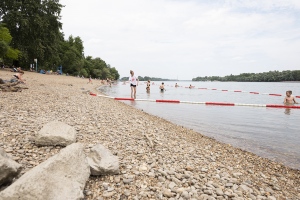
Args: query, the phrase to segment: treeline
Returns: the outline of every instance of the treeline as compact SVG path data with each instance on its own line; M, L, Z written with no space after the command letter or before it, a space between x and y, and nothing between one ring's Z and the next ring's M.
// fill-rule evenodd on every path
M147 80L154 81L174 81L176 80L161 78L151 77L147 76L143 77L142 76L138 76L139 81L149 81ZM129 77L123 77L119 80L124 81L128 81L129 79Z
M80 37L76 37L70 36L66 41L64 38L64 33L62 32L61 11L64 6L59 3L59 0L46 0L40 1L32 0L22 1L2 0L0 3L0 60L6 65L20 67L23 69L29 69L32 64L39 69L56 71L61 65L63 72L72 75L78 75L86 77L91 76L94 78L109 79L119 79L118 71L103 60L99 58L93 58L90 56L85 56L83 42Z
M243 73L239 75L231 75L233 74L224 77L214 76L197 77L192 79L192 81L226 81L247 82L271 82L292 81L300 81L300 70L287 70L282 72L278 71L272 71L260 73Z

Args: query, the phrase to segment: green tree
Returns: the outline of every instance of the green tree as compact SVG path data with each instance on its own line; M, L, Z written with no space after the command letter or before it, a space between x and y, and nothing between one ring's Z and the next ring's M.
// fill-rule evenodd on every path
M63 6L59 4L59 0L45 0L41 1L33 0L2 0L0 3L0 18L7 26L10 31L13 38L11 43L13 48L19 49L22 53L20 57L21 64L24 66L29 66L29 63L32 63L34 58L38 59L39 63L43 65L53 63L59 56L57 55L60 41L62 40L60 32L62 25L60 21L60 13Z
M3 61L4 57L5 57L9 59L18 59L18 57L20 53L20 51L16 49L13 49L10 45L12 38L8 29L2 24L0 24L0 57Z

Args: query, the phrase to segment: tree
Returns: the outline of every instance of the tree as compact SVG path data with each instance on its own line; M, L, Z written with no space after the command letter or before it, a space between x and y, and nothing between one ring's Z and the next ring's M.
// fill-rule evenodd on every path
M0 59L1 57L3 61L4 59L2 58L7 57L9 59L18 59L18 57L20 53L20 51L16 49L14 49L10 46L9 46L11 42L12 38L8 29L2 24L0 24Z
M63 6L59 4L59 0L45 0L41 1L31 0L20 0L16 1L8 0L2 0L0 3L0 18L7 26L10 31L13 38L11 43L13 48L19 49L22 53L20 57L21 64L28 67L35 57L38 59L40 64L46 64L53 63L54 59L58 57L57 52L58 54L59 42L62 40L60 32L62 28L62 24L60 21L60 13Z

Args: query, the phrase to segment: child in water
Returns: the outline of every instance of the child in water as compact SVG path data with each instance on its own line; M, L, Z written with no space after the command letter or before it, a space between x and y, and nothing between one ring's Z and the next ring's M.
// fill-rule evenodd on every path
M295 98L292 94L292 92L293 91L290 90L286 91L286 96L284 100L284 104L298 104L298 102L296 102Z
M146 92L149 93L150 91L150 80L148 80L147 83Z
M165 88L164 90L164 83L163 81L159 88L161 92L164 92Z

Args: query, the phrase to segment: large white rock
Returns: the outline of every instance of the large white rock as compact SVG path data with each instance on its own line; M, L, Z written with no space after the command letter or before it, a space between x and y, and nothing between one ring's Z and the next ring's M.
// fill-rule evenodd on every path
M0 200L24 199L27 200L31 199L56 200L64 199L69 200L81 199L84 197L83 190L90 175L90 168L87 162L84 152L84 145L79 143L74 143L61 150L60 152L39 165L31 169L11 185L0 193Z
M22 166L10 158L9 157L4 150L0 148L0 186L3 184L11 182L17 175L21 172Z
M101 144L97 144L92 148L87 158L89 164L91 168L91 174L94 175L100 175L115 174L119 174L119 161L117 156L115 156L107 149L102 145Z
M75 128L66 124L62 122L56 121L52 121L54 122L50 122L43 126L43 127L38 133L35 140L36 145L44 146L51 145L67 146L68 145L76 142L76 132Z

